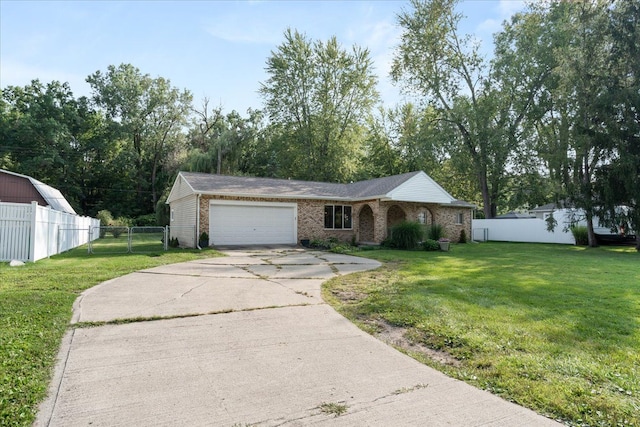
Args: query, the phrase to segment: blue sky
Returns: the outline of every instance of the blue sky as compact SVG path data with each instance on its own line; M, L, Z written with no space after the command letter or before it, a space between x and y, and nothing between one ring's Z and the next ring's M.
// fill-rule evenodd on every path
M56 80L69 82L75 96L90 96L90 87L85 81L87 76L110 65L130 63L153 77L161 76L170 80L172 85L193 92L195 105L200 105L203 98L208 97L211 106L221 105L226 113L234 109L244 114L248 108L260 109L262 103L257 91L266 77L264 70L266 58L283 40L283 32L289 26L316 40L325 40L334 35L344 47L356 44L370 50L379 78L379 90L386 107L403 100L399 88L392 85L388 76L394 47L398 44L400 31L396 24L396 14L410 7L406 1L244 1L40 1L0 0L0 88L12 85L25 85L37 78L44 82ZM479 39L490 54L492 35L510 15L524 8L524 2L515 0L469 0L461 2L460 11L468 17L463 20L461 30Z

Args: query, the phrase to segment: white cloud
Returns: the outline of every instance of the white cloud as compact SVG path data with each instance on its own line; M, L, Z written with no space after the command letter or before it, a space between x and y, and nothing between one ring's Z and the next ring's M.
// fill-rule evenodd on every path
M503 21L498 19L494 19L490 18L483 21L477 26L477 32L484 33L490 33L492 34L500 30Z
M523 0L500 0L498 6L498 10L500 14L502 19L509 19L512 15L525 9L527 3Z
M497 13L495 18L490 18L486 19L479 24L477 28L478 32L483 32L494 33L500 30L504 21L509 19L515 14L525 9L527 3L523 0L500 0L495 8Z

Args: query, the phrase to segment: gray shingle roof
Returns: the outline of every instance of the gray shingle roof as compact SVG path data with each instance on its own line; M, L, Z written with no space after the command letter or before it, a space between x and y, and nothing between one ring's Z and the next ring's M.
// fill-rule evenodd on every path
M189 172L180 172L196 193L204 193L224 195L252 195L261 196L318 198L341 199L358 199L381 196L387 193L421 172L415 172L346 184L266 178L229 176Z
M535 208L530 210L530 212L545 212L555 210L557 209L570 208L574 207L574 205L568 201L562 200L557 203L549 203Z
M420 171L385 177L379 178L348 184L351 198L362 198L380 196L388 193L413 177L421 173Z

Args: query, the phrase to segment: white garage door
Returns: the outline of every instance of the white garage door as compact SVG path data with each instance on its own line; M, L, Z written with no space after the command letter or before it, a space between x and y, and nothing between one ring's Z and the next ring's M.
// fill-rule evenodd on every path
M212 201L210 205L209 232L211 245L265 244L297 244L297 208L295 203L270 203L248 202Z

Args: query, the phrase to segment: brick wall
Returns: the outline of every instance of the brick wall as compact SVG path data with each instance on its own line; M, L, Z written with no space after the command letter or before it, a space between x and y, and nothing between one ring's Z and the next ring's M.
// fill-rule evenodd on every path
M443 225L445 232L445 236L454 242L458 242L462 230L464 229L468 240L471 238L471 223L472 209L467 208L445 207L440 207L435 219L436 223ZM458 224L458 213L463 213L463 218L462 223Z
M370 200L353 203L347 203L343 201L329 200L256 198L244 198L224 196L203 196L200 200L200 228L198 234L209 231L209 204L211 200L232 200L266 202L280 202L297 203L298 225L298 240L307 239L334 237L342 241L349 242L354 238L358 241L375 242L379 243L386 238L388 229L387 212L394 205L400 207L405 214L406 221L418 221L421 212L425 215L427 225L434 223L442 224L445 229L446 236L454 241L458 241L461 229L465 229L469 239L471 235L471 209L446 207L433 204L423 204L404 202L382 202L378 200ZM352 205L352 229L344 230L324 230L324 205ZM364 221L360 223L360 213L364 205L368 205L373 213L373 224L370 217L365 217ZM464 224L457 224L457 213L464 213Z

